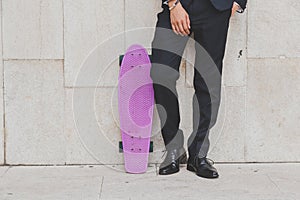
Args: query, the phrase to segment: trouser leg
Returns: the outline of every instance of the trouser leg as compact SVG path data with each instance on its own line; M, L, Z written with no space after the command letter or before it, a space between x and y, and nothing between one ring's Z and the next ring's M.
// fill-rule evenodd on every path
M162 136L167 150L177 148L183 147L184 141L182 130L179 129L180 117L178 99L178 95L176 89L176 82L179 77L179 67L181 62L181 58L188 39L188 37L183 37L175 34L171 29L169 14L169 10L165 9L162 13L159 13L154 38L152 42L152 66L150 75L153 81L153 85L156 105L160 120Z
M230 10L222 12L217 12L216 10L212 10L212 15L193 26L194 36L196 43L196 55L194 71L194 80L193 80L195 92L193 98L193 131L191 135L188 139L189 154L192 158L197 155L201 157L206 157L210 146L209 138L209 132L216 122L220 103L223 61L226 43L230 14Z

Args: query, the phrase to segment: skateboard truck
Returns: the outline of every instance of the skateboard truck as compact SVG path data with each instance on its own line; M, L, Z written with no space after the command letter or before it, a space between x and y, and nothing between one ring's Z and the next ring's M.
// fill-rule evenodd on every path
M122 141L119 141L119 153L123 153L123 145ZM151 152L152 153L154 148L152 147L154 147L153 142L152 140L150 143L149 152Z

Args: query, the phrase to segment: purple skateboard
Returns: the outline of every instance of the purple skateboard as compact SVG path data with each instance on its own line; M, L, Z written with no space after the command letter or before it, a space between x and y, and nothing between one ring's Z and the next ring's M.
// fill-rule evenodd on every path
M123 58L119 74L118 95L120 126L122 138L125 166L126 173L143 173L147 171L149 151L151 133L152 129L152 123L154 99L153 83L150 74L151 63L146 49L139 45L132 45L126 52Z

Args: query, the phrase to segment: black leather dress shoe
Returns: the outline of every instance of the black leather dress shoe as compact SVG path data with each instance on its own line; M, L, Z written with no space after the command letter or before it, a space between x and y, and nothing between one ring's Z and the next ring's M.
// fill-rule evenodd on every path
M216 168L212 166L214 164L213 161L205 157L203 158L195 157L194 159L190 158L188 160L187 166L187 170L194 172L199 176L201 177L208 178L218 178L219 176L219 175Z
M180 171L180 164L186 164L187 162L187 156L186 152L184 148L179 148L181 149L175 149L167 151L167 153L166 157L159 167L159 174L162 175L166 175L173 174Z

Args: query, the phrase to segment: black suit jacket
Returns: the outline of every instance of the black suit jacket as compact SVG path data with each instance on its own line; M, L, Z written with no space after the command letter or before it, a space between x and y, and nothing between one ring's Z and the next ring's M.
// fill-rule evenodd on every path
M244 10L246 8L247 0L211 0L211 1L215 8L221 11L226 10L232 7L233 3L233 2L237 2L241 7ZM190 1L188 2L194 1L198 1L196 0L180 0L183 1ZM162 2L166 1L167 0L162 0Z
M223 10L230 9L233 4L233 2L237 2L241 7L243 9L245 9L246 8L247 0L211 0L211 1L215 8L222 11ZM195 1L197 0L193 0Z

